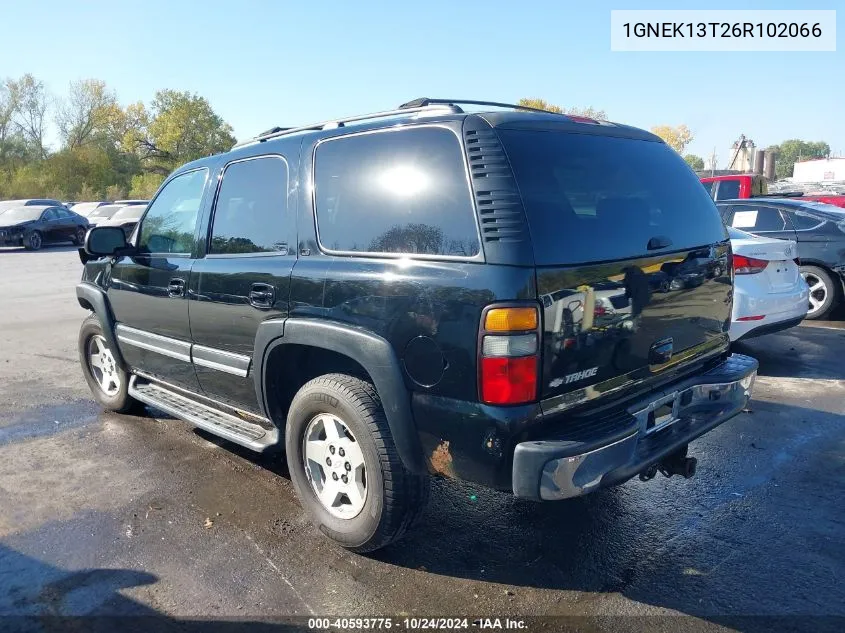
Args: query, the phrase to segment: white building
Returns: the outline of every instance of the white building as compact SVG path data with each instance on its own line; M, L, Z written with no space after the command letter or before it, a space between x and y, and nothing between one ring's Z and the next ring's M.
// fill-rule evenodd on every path
M804 182L845 181L845 158L824 158L801 161L794 164L793 175L793 180L797 182Z

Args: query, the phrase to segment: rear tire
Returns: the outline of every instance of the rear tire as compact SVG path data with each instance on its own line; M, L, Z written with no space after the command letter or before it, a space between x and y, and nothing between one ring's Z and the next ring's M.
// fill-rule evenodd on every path
M143 405L128 394L129 375L116 364L112 350L108 346L98 317L94 313L85 319L81 326L78 341L78 348L84 377L95 398L103 408L119 413L127 413L134 410L140 410Z
M345 374L328 374L309 381L295 395L288 413L285 443L290 476L301 502L320 531L336 543L354 552L362 553L377 550L399 539L420 516L428 499L429 477L413 474L404 467L397 453L378 394L371 383ZM352 478L342 484L333 475L360 472L351 458L342 457L340 463L325 464L341 454L339 446L346 446L345 454L362 457L364 474L356 480L365 482L364 491L352 492L347 497L345 492L354 482ZM337 489L336 505L328 504L317 495L319 490L328 492L322 499L333 498ZM330 424L333 430L321 430L321 424Z
M801 274L810 287L810 301L809 310L806 316L807 319L816 320L824 319L834 310L841 300L841 283L825 269L815 266L802 266L799 267Z

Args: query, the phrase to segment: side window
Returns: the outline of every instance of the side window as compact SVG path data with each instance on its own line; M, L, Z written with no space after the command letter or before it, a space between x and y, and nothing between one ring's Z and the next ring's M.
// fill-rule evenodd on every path
M278 156L267 156L229 164L225 169L214 212L212 234L208 250L209 254L242 254L268 252L287 254L289 235L287 209L287 188L288 174L286 162Z
M717 192L715 200L726 200L739 198L740 183L736 180L723 180L717 182L718 186Z
M733 211L737 207L723 204L717 204L717 208L722 218L723 222L726 226L732 226L731 221L732 221Z
M787 215L792 222L793 225L796 230L810 230L815 228L822 224L822 221L815 217L809 215L800 211L788 212Z
M316 216L319 237L322 248L335 251L418 254L473 257L480 252L478 232L461 146L456 136L447 129L427 127L341 137L321 143L316 150L314 173Z
M716 184L715 180L710 182L701 182L706 191L708 195L712 198L714 198L714 195Z
M41 219L45 221L49 221L56 220L58 217L57 211L54 209L47 209L42 213Z
M167 183L152 203L142 222L138 244L139 251L149 253L162 253L189 254L192 249L196 222L208 171L204 168L177 176Z
M787 224L777 208L762 206L743 205L734 207L734 214L731 226L754 233L759 232L767 232L789 230Z
M57 214L59 218L66 219L71 217L71 216L70 212L64 209L57 209Z

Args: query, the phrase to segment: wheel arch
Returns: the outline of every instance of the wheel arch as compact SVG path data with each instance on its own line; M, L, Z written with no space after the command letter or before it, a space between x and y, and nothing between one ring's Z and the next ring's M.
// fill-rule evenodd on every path
M325 373L349 373L371 381L378 392L397 451L405 467L412 472L427 473L418 436L411 412L409 391L405 384L399 361L390 343L380 336L356 327L315 319L266 320L259 328L256 337L253 374L257 399L265 414L276 421L283 431L285 420L279 424L280 410L287 414L286 406L300 386L312 378ZM281 371L294 376L289 393L280 393L274 382Z
M77 300L81 307L94 313L99 320L102 330L114 357L121 369L127 372L127 366L117 342L114 329L114 319L106 293L100 288L88 282L82 282L76 285Z

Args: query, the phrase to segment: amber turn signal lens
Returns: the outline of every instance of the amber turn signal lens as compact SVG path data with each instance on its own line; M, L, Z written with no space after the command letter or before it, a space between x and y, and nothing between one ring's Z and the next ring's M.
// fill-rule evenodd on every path
M537 328L538 321L538 317L536 308L530 307L521 307L517 308L498 308L489 310L486 315L484 326L486 331L497 332L503 332L533 330Z

